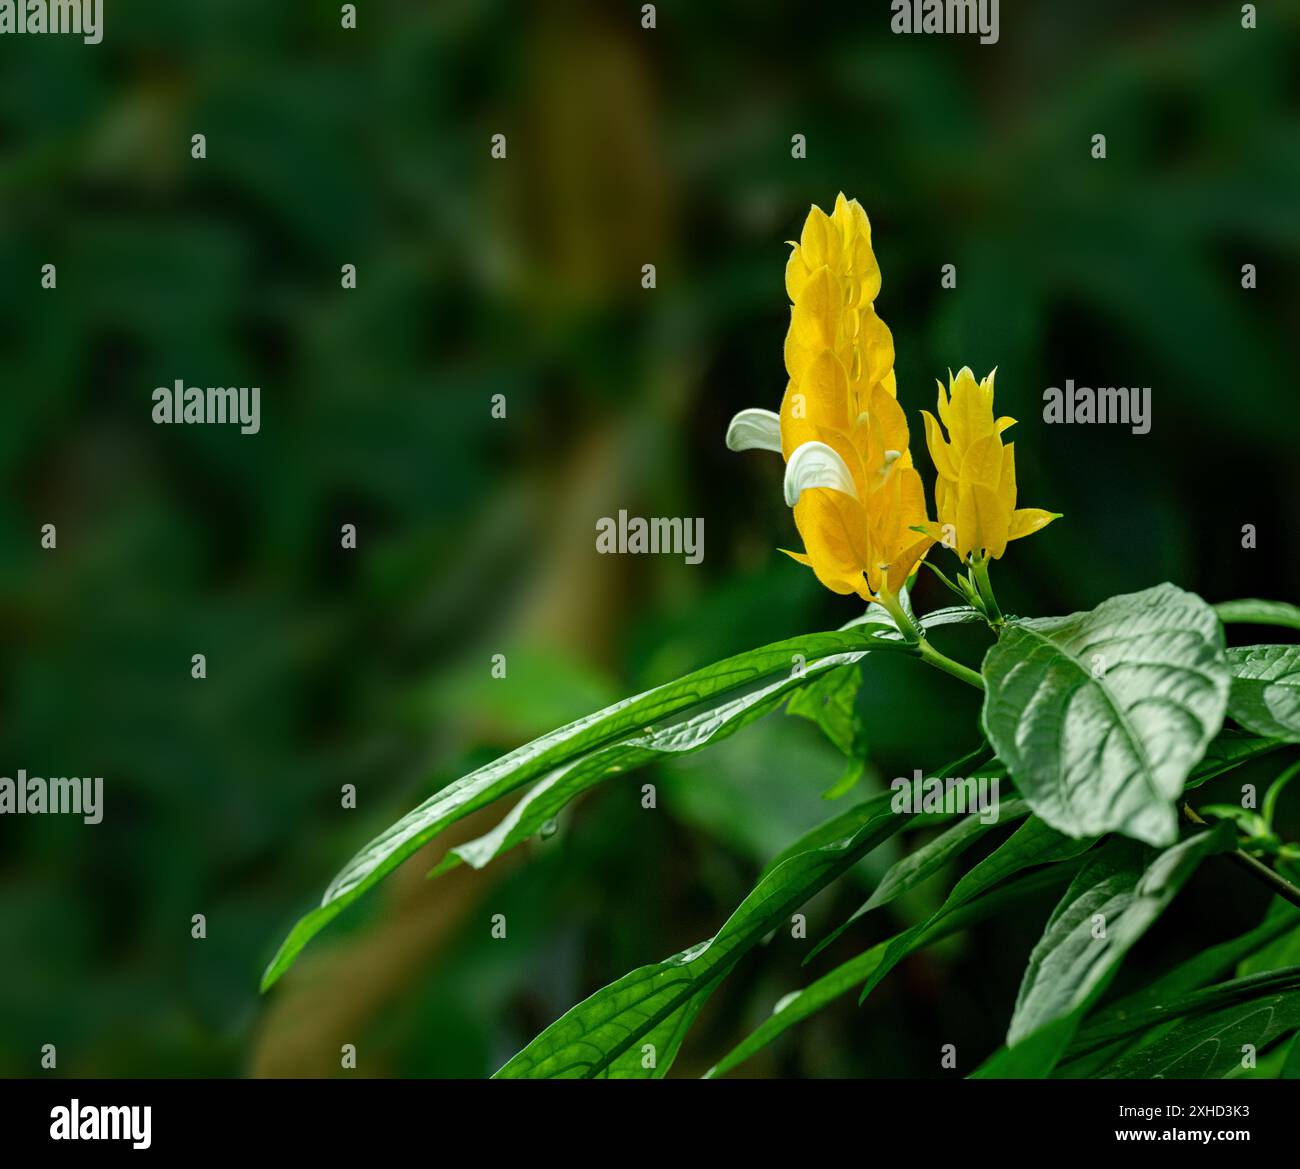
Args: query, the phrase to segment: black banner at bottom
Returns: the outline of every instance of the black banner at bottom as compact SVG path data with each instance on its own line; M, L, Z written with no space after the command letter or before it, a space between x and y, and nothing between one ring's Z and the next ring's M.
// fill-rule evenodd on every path
M447 1137L532 1152L562 1138L580 1148L585 1130L622 1133L646 1149L679 1150L712 1131L729 1152L740 1153L786 1126L812 1140L852 1141L844 1121L896 1128L920 1153L990 1151L1027 1135L1049 1133L1072 1153L1102 1151L1117 1145L1247 1145L1259 1152L1294 1144L1300 1098L1294 1081L1230 1080L1204 1081L953 1081L765 1081L557 1082L190 1080L13 1080L0 1083L0 1115L7 1161L14 1152L39 1153L70 1149L93 1157L109 1148L160 1154L280 1153L369 1156L394 1147L444 1149Z

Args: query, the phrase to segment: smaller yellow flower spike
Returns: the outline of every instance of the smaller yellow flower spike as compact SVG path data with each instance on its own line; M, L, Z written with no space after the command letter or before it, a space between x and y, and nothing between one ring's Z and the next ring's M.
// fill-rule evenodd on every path
M1008 541L1032 534L1060 516L1038 508L1017 509L1014 443L1004 445L1001 436L1015 421L1009 417L995 418L993 406L995 370L979 383L967 366L954 377L950 372L948 390L938 384L938 418L923 410L927 443L938 474L936 485L937 525L927 525L927 529L954 549L964 562L970 555L998 559L1004 554Z
M778 450L787 461L785 492L806 550L787 554L812 568L821 583L836 592L890 603L936 538L914 529L929 526L922 482L911 461L907 421L896 399L893 339L873 307L882 281L871 243L871 227L861 204L840 194L830 216L814 205L786 265L786 286L792 305L784 357L789 380L779 415L763 410L742 410L729 427L727 441L730 448Z

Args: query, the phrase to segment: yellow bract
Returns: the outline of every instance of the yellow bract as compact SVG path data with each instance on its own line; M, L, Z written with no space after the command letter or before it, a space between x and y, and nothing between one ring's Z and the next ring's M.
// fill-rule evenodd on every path
M1040 509L1016 509L1016 479L1013 443L1004 445L1000 435L1015 422L1010 417L994 418L994 372L978 383L969 368L963 368L954 378L950 373L948 391L939 383L938 418L923 410L928 446L938 474L935 493L938 524L930 528L935 536L954 548L963 562L970 554L998 559L1004 554L1007 542L1036 532L1059 516Z
M894 598L929 548L940 539L956 547L964 561L969 555L1001 557L1008 541L1038 530L1057 516L1037 509L1015 510L1014 446L1003 446L1000 435L1013 420L993 418L993 374L979 384L966 368L952 382L951 399L940 386L939 414L949 438L933 416L925 412L928 444L940 475L935 493L940 523L928 519L923 485L911 459L907 421L896 399L893 338L873 306L882 282L863 207L839 194L831 216L813 206L786 266L786 286L793 308L784 350L788 381L779 414L758 408L740 412L728 428L727 443L732 450L763 449L781 453L786 461L785 493L806 549L788 554L811 568L822 583L837 593L858 595L900 612Z
M855 593L869 600L897 592L934 539L909 529L927 522L923 485L910 457L907 422L895 396L893 336L873 307L882 279L872 248L870 224L861 205L840 195L830 217L814 205L786 266L786 286L793 305L784 351L789 383L779 413L781 450L788 461L787 491L806 552L790 554L812 568L821 582L838 593ZM808 443L830 448L848 472L848 481L833 486L827 473L804 476L795 454Z
M912 530L927 524L924 490L908 449L908 425L895 397L893 337L872 306L880 287L880 272L871 245L871 228L861 205L840 195L830 216L814 205L787 263L786 284L793 308L784 353L789 380L779 416L763 409L742 411L733 421L726 437L730 448L778 450L787 460L785 492L806 549L789 555L812 568L820 581L835 592L890 602L935 538Z

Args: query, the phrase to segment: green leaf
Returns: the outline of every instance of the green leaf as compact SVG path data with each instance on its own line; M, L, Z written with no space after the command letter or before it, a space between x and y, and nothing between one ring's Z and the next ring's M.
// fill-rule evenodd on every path
M982 664L987 688L983 712L985 732L1033 810L1054 828L1073 836L1098 836L1114 830L1155 845L1171 844L1177 837L1176 801L1191 771L1220 728L1226 707L1230 678L1224 654L1222 628L1211 607L1197 597L1167 584L1139 593L1113 597L1090 612L1055 618L1010 621Z
M1300 645L1262 645L1229 649L1227 657L1233 675L1227 713L1238 723L1259 735L1289 742L1300 742Z
M863 679L861 664L853 664L826 671L814 682L795 691L786 703L786 713L807 719L820 727L827 738L848 761L846 770L832 787L824 793L826 799L837 799L853 788L864 773L868 745L857 705L857 700Z
M904 825L908 817L895 814L886 802L876 801L878 811L850 837L797 852L765 874L713 939L666 960L634 970L578 1004L540 1034L496 1073L498 1078L656 1078L666 1074L689 1024L711 991L742 955L771 931L786 923L796 909ZM647 1047L653 1048L653 1066L647 1067Z
M921 883L948 863L958 858L986 834L1001 825L1013 823L1029 814L1028 806L1023 800L1013 799L1000 803L998 821L987 823L979 813L970 814L900 859L887 871L869 898L845 921L817 944L806 961L810 960L834 942L865 914L890 902Z
M805 684L804 678L784 676L761 687L687 717L582 756L554 770L531 788L493 829L483 835L451 849L433 872L436 877L462 861L480 869L504 852L536 834L579 794L607 778L631 772L668 752L686 754L726 738L778 707L792 688Z
M920 945L929 930L965 903L986 892L1010 877L1030 867L1073 859L1092 847L1095 841L1070 838L1056 831L1036 817L1032 817L995 851L977 864L958 881L940 909L926 921L906 931L891 942L881 960L869 975L859 998L860 1003L898 963Z
M1131 1013L1108 1012L1104 1019L1081 1030L1070 1046L1071 1057L1096 1053L1119 1042L1127 1045L1136 1039L1140 1047L1146 1045L1174 1020L1201 1014L1207 1014L1263 996L1300 988L1300 966L1255 974L1191 991Z
M801 990L787 995L778 1002L770 1016L734 1048L707 1073L706 1078L716 1078L736 1068L788 1030L819 1011L864 981L876 968L894 939L887 939L842 964ZM916 943L918 947L954 933L1043 891L1060 885L1066 876L1056 868L1048 868L1019 879L955 910L941 920Z
M1261 985L1252 986L1253 979L1245 979L1201 992L1163 1008L1153 1025L1158 1025L1167 1015L1184 1016L1138 1047L1127 1051L1097 1074L1108 1078L1139 1079L1170 1078L1221 1078L1242 1068L1243 1046L1250 1045L1258 1052L1300 1025L1300 968L1256 977ZM1216 1010L1205 1010L1208 1004L1227 999L1238 999Z
M980 610L970 605L954 605L935 610L919 620L911 605L907 589L900 590L899 599L905 613L915 626L923 631L953 624L982 623L987 619ZM869 604L865 613L847 623L842 629L873 629L878 636L888 640L903 641L904 637L892 615L879 604Z
M961 855L982 836L1000 826L1011 824L1029 815L1029 809L1025 801L1014 798L1001 803L997 820L988 823L978 812L971 814L898 861L889 869L854 919L862 913L884 906L922 882L949 862Z
M960 605L938 609L929 613L922 618L922 624L926 632L934 628L954 624L983 623L987 620L981 611L969 605Z
M1141 989L1115 1002L1097 1015L1066 1053L1068 1061L1053 1071L1053 1075L1065 1078L1088 1078L1113 1061L1140 1037L1128 1032L1132 1020L1166 1004L1183 1000L1187 994L1236 971L1238 975L1260 971L1271 971L1294 964L1294 960L1267 963L1247 971L1243 962L1260 952L1269 953L1271 943L1285 935L1294 936L1300 919L1300 910L1280 898L1275 898L1263 923L1244 934L1200 952ZM1099 1045L1098 1038L1115 1031L1124 1033L1122 1038ZM1078 1052L1096 1048L1081 1056Z
M319 906L296 923L263 975L262 990L269 988L291 964L305 945L344 909L452 823L545 775L525 807L509 817L490 847L497 850L540 817L543 823L557 805L600 780L661 753L694 750L723 733L731 733L757 710L766 712L790 690L817 680L822 670L857 662L873 647L900 648L863 630L808 635L749 651L608 707L546 735L447 785L366 845L330 883Z
M1233 847L1231 825L1221 825L1160 852L1124 839L1111 840L1085 863L1051 917L1043 936L1031 954L1008 1031L1007 1050L1013 1058L1018 1046L1051 1027L1053 1062L1063 1052L1072 1032L1086 1010L1104 990L1126 953L1157 919L1205 856ZM1042 1052L1034 1050L1034 1059L1019 1074L1047 1074L1051 1067L1039 1064ZM1017 1074L1007 1070L1016 1060L1002 1061L1001 1074Z
M1213 608L1223 623L1265 624L1300 629L1300 607L1288 603L1254 599L1245 599L1220 603Z
M1300 914L1296 907L1286 902L1281 902L1285 909L1275 909L1271 922L1284 924L1291 927L1241 959L1235 971L1239 978L1300 965L1300 923L1297 919Z
M1231 728L1224 728L1217 734L1185 785L1185 791L1198 787L1222 774L1229 772L1253 759L1278 750L1283 744L1276 740L1262 738Z
M1288 1051L1279 1074L1280 1079L1300 1079L1300 1031L1289 1044Z
M785 848L766 864L760 874L760 879L767 876L786 861L812 849L830 845L851 837L886 811L891 809L891 793L885 792L876 795L815 826ZM899 817L905 822L907 817Z
M1252 837L1264 835L1267 831L1267 825L1258 813L1233 804L1207 804L1199 807L1196 812L1203 817L1208 816L1216 820L1230 820L1242 835Z
M828 801L834 801L840 799L856 787L866 773L866 765L864 760L849 760L839 778L829 787L822 792L822 798Z

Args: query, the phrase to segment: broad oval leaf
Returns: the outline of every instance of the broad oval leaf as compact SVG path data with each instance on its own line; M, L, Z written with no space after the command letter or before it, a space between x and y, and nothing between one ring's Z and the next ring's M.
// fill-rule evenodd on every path
M1227 658L1233 675L1227 713L1237 722L1251 731L1269 738L1291 742L1300 742L1300 645L1259 645L1228 650Z
M1198 597L1166 583L1143 592L1113 597L1091 611L1057 618L1011 620L984 659L983 672L987 687L983 713L985 731L1031 808L1049 824L1072 836L1094 836L1114 831L1163 847L1176 839L1177 822L1174 801L1223 722L1230 683L1221 624L1210 607Z

